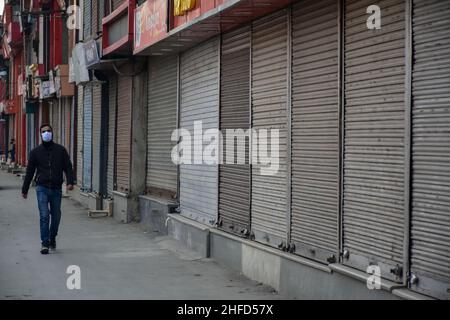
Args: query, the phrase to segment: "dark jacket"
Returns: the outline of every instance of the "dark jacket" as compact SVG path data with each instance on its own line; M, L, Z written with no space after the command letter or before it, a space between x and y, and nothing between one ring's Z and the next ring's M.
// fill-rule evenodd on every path
M22 194L27 194L29 189L30 184L36 172L36 179L35 177L36 184L42 186L54 189L61 189L63 182L63 172L65 172L67 184L72 186L74 183L73 170L69 155L64 147L51 141L50 143L44 143L33 149L30 153L26 174L22 189Z

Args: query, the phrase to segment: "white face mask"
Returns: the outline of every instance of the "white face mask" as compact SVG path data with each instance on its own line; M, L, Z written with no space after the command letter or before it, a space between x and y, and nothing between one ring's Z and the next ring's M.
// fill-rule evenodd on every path
M53 135L52 137L52 132L49 132L47 131L41 134L42 138L42 139L44 142L48 142L52 141Z

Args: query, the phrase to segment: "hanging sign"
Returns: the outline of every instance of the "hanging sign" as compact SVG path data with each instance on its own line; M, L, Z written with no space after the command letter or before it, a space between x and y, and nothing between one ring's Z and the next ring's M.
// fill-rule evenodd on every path
M134 50L135 52L143 50L167 36L167 1L163 0L149 0L135 9L135 27Z

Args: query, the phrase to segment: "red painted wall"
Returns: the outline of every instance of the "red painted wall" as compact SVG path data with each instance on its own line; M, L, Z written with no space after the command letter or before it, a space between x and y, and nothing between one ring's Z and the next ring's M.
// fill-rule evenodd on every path
M62 44L61 46L62 41L63 23L62 19L57 11L60 10L59 6L56 0L53 0L53 10L56 11L50 18L50 69L54 69L58 65L62 64Z

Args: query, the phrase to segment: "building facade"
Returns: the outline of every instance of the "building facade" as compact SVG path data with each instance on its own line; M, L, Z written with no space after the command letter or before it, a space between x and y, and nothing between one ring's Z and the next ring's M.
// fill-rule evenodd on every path
M39 140L36 129L44 120L53 124L57 141L69 148L77 170L77 189L72 196L91 210L109 210L118 222L139 222L171 235L192 247L290 296L316 298L450 298L450 36L450 5L448 1L404 0L321 0L275 1L217 0L206 1L126 0L103 1L84 0L76 1L47 1L50 19L31 18L30 32L22 32L22 40L12 43L7 10L14 11L14 4L7 4L4 16L3 67L7 75L3 84L3 137L16 136L19 164L26 165L26 154ZM10 90L19 75L24 83L57 83L60 92L30 100L28 90ZM63 26L72 15L52 16L72 5L78 5L79 29L71 30ZM382 278L381 290L367 290L366 281L376 266ZM224 134L232 129L246 133L241 139ZM202 134L180 137L181 131ZM174 154L185 160L174 164ZM270 139L273 132L278 134L276 141ZM269 146L263 147L264 139L269 138ZM22 0L23 9L32 4ZM233 155L236 146L242 152Z

